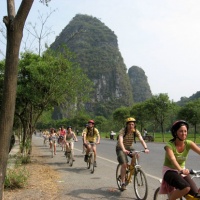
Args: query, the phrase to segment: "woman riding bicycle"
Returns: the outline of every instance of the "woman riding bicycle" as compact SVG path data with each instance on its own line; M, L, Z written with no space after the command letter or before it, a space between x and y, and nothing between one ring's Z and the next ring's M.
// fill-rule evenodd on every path
M171 132L173 137L166 145L164 148L165 150L165 158L163 168L163 177L161 186L160 190L160 194L169 194L169 200L174 200L182 197L189 193L189 194L194 195L198 193L198 189L196 185L189 175L189 169L185 169L185 165L188 155L190 149L199 154L200 154L200 149L195 143L190 140L187 140L187 137L189 126L187 122L183 120L179 120L175 122L174 123L171 128Z
M128 162L128 158L127 156L133 148L132 149L133 141L134 143L136 137L137 137L143 146L145 150L145 153L148 153L149 151L147 148L147 146L140 133L136 128L136 123L135 125L136 120L133 118L131 117L126 119L126 126L120 130L116 147L117 161L118 159L119 164L121 164L121 182L122 180L121 186L121 190L125 190L126 189L125 180L125 175ZM132 159L131 164L133 167L134 165L134 159Z
M54 148L53 149L54 155L56 155L56 138L57 140L56 130L53 128L50 129L49 141L50 149Z
M74 142L74 141L77 142L78 140L75 134L72 130L72 128L73 127L69 126L68 125L67 130L64 140L66 141L66 151L65 155L67 155L67 153L70 153L71 150L73 154ZM74 158L74 154L73 157L73 161L75 161Z

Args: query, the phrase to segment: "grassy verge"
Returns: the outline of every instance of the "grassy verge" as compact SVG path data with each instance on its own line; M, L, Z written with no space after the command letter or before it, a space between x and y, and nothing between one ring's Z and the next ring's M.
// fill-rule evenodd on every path
M28 156L24 157L16 155L9 159L13 159L13 167L11 164L10 166L7 170L4 184L4 188L7 189L11 189L22 188L26 186L29 175L28 171L27 171L25 166L23 165L30 162L30 157Z
M172 136L171 133L167 132L169 133L165 133L162 135L162 133L151 133L147 134L150 135L154 137L154 142L163 142L163 135L164 135L164 142L168 142L171 138L172 140ZM200 134L196 134L196 138L195 140L195 135L191 133L189 133L187 139L194 141L196 142L194 143L200 144ZM103 132L101 132L101 138L110 138L110 137L109 133ZM116 140L116 135L115 138Z

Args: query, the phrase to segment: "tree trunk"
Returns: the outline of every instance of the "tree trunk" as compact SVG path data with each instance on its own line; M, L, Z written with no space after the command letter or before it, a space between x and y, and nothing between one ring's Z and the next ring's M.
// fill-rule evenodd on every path
M4 183L6 172L7 162L8 158L8 154L11 136L14 118L15 105L16 95L17 83L18 67L17 69L18 63L20 46L22 38L24 25L25 22L34 0L23 0L19 9L17 15L15 15L15 11L14 0L7 0L7 5L8 15L3 20L6 26L7 30L7 38L6 57L5 66L4 83L2 103L1 107L0 116L0 157L0 199L3 200Z

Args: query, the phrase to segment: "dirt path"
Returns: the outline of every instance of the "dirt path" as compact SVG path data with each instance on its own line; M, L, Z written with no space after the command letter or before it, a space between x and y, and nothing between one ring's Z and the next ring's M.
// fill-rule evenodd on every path
M4 200L19 200L23 199L34 200L51 200L55 199L59 196L58 193L58 185L56 181L60 177L59 173L54 170L50 167L46 165L43 164L44 160L45 159L40 157L40 152L33 146L32 154L31 158L32 162L30 164L23 166L29 173L29 176L27 185L24 189L6 190L4 192Z

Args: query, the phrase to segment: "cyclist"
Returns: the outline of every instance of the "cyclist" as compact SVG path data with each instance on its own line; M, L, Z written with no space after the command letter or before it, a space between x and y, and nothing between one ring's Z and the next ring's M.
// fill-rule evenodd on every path
M72 127L70 126L67 127L67 132L64 138L64 139L66 142L66 151L65 153L66 157L68 153L70 153L71 149L73 154L74 142L72 141L76 141L77 142L78 140L75 134L72 130ZM73 157L73 161L75 161L74 159L74 155L72 155ZM71 144L71 148L70 146Z
M161 186L160 193L163 194L170 194L169 200L174 200L180 198L188 193L192 195L194 195L198 193L198 189L196 185L189 175L189 171L185 166L189 151L191 149L195 152L199 154L200 154L200 149L193 141L189 140L187 140L187 137L189 126L187 122L183 120L179 120L175 122L174 123L171 128L171 132L173 137L164 147L165 151L165 158L163 168L163 180Z
M66 130L63 125L62 127L61 125L61 129L59 131L59 137L58 141L60 142L58 142L61 146L62 147L62 151L66 151L65 150L64 146L65 144L64 138L66 134Z
M125 128L122 128L119 132L118 139L116 147L117 161L118 159L119 164L121 164L121 190L125 190L126 189L125 180L125 175L128 162L128 158L127 156L133 148L133 142L135 141L136 137L138 138L145 150L145 153L148 153L149 151L145 142L141 134L136 128L136 121L134 118L130 117L126 119L126 123ZM132 159L131 164L133 167L134 165L134 159Z
M49 141L50 149L53 148L54 154L55 156L56 154L56 130L53 128L50 129Z
M95 120L90 120L88 121L88 125L83 131L83 136L84 144L86 148L86 152L84 160L86 163L88 160L88 155L90 151L91 147L93 149L94 153L94 166L97 167L96 156L97 158L96 145L97 144L101 143L100 142L100 137L98 129L94 127L95 122L93 121ZM95 144L90 144L92 143L97 143Z
M43 140L44 138L43 143L45 146L47 142L49 137L49 131L45 130L44 132L43 130Z

